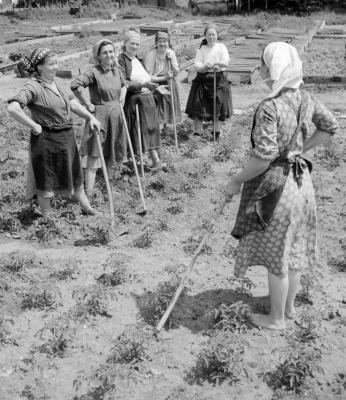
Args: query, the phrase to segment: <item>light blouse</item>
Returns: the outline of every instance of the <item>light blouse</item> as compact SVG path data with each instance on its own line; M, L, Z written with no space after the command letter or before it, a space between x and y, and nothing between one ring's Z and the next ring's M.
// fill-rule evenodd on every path
M169 69L168 60L165 54L163 55L159 54L155 48L148 54L145 60L145 64L146 68L150 75L155 76L163 76L167 74ZM172 66L175 70L179 70L177 59L175 54L172 50L172 55L171 60Z
M206 63L215 64L219 63L222 64L229 64L230 57L226 46L222 43L216 42L213 47L209 47L206 45L204 45L200 48L197 51L194 62L194 66L197 68L202 68ZM221 71L225 68L220 68Z

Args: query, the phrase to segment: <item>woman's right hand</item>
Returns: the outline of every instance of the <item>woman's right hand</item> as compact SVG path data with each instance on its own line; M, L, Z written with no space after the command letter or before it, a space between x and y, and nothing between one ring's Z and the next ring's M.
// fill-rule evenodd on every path
M89 112L92 113L95 111L95 105L94 105L90 103L91 104L87 104L86 107Z
M158 84L150 81L147 81L143 86L147 88L152 91L153 90L155 90L158 86Z
M213 69L214 66L212 66L214 65L208 62L204 65L204 68L207 70Z
M32 128L32 133L33 131L34 135L38 136L39 135L42 133L42 126L39 124L35 124Z

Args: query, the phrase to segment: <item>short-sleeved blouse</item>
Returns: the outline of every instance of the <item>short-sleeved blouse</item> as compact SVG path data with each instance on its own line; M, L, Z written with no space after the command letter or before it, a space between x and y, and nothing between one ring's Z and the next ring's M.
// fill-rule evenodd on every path
M73 79L71 83L71 89L76 90L80 87L89 87L90 99L91 103L95 105L103 104L112 101L119 100L121 89L125 84L125 81L122 73L118 67L114 65L109 69L105 69L102 65L97 65L90 68L81 75Z
M60 126L71 122L72 118L70 106L70 100L74 98L57 80L55 83L60 95L59 95L53 90L45 82L38 78L33 78L24 85L17 95L7 101L10 103L14 101L18 102L22 108L26 107L30 110L32 119L39 124L50 128Z
M298 122L297 119L298 112L301 102L301 91L292 89L284 89L277 97L264 100L259 106L256 113L254 127L252 133L252 142L253 146L252 153L254 157L269 161L272 161L284 153L288 158L303 153L303 142L312 134L311 129L311 122L319 129L327 132L332 136L338 131L338 124L332 113L316 99L307 93L308 104L307 113L302 126L302 135L298 135L294 143L290 144L290 140L297 127Z
M229 54L226 46L222 43L215 43L213 47L209 47L206 45L204 45L197 50L196 55L194 61L194 66L198 68L202 67L207 63L213 64L218 63L227 65L229 62Z
M167 57L165 55L161 56L157 51L158 50L154 49L148 54L145 60L145 66L150 75L157 76L167 75L169 68ZM179 70L179 68L176 56L174 52L172 52L172 56L171 61L173 67L177 70Z

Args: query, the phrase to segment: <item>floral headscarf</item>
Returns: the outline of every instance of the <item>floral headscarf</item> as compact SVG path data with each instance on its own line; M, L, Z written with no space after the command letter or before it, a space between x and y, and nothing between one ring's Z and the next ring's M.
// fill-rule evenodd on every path
M95 64L99 64L100 62L99 58L98 58L100 51L102 47L108 45L112 45L115 53L116 53L116 49L114 43L111 41L107 39L103 39L99 41L93 46L93 62L94 60ZM116 59L114 59L114 63L116 63Z
M38 48L24 55L20 61L21 67L26 71L31 74L32 73L37 72L37 66L45 62L48 57L53 54L52 50L48 48Z

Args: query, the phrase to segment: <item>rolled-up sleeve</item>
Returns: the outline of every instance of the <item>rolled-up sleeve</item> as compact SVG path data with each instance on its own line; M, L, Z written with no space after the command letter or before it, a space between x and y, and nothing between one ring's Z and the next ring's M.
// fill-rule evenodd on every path
M95 77L94 73L92 69L89 69L82 74L74 78L71 83L71 90L74 91L81 87L85 88L91 86L95 81Z
M336 119L332 113L320 102L314 98L313 99L315 105L314 112L312 117L312 121L315 125L317 129L324 131L332 135L336 134L339 129L339 125Z
M195 68L199 68L203 67L204 63L204 59L203 54L201 48L197 50L194 61L194 66Z
M252 155L257 158L268 161L272 161L279 156L279 150L277 140L277 114L275 106L272 101L266 101L261 104L256 112L255 123L252 133L252 142L253 146L252 151Z
M31 103L35 101L37 97L37 93L34 86L29 83L28 83L24 85L24 87L16 95L8 100L8 103L14 102L18 102L22 108L26 107L27 106Z

